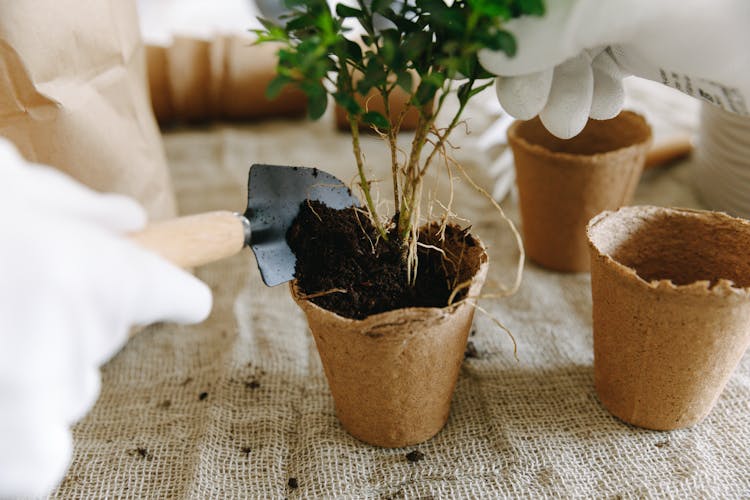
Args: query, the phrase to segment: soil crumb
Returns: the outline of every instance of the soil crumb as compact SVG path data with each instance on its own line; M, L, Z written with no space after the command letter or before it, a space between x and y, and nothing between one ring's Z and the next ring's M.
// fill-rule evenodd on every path
M479 256L483 251L467 230L448 225L443 240L437 233L439 226L433 223L421 232L420 241L423 245L418 248L417 284L410 286L407 282L407 270L402 258L402 248L393 235L388 241L382 240L366 215L353 208L338 210L330 208L318 202L302 202L297 217L287 233L287 242L297 258L295 273L301 291L308 296L330 291L310 299L318 305L345 317L361 319L374 314L405 307L445 307L455 287L471 278L480 264ZM455 296L454 301L460 300L467 293L465 288Z
M421 452L417 450L414 450L409 453L405 455L406 460L411 463L415 463L420 461L424 459L425 455Z
M153 455L144 447L138 447L128 452L130 455L135 456L143 460L153 460Z
M476 359L480 357L477 349L475 345L472 341L468 341L466 347L464 355L464 359Z

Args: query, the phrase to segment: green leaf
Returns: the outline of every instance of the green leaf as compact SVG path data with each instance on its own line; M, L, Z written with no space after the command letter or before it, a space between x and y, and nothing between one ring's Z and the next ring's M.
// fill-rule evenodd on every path
M382 41L379 53L383 59L383 62L388 66L394 66L400 51L400 34L397 30L391 29L381 31Z
M263 43L270 42L288 42L288 38L286 34L282 30L273 33L268 31L260 30L251 30L249 31L255 35L255 39L252 45L259 45Z
M545 7L544 0L518 0L519 10L519 14L532 15L541 16L545 14Z
M296 62L297 55L296 51L285 48L281 48L277 54L279 62L279 66L286 68L293 68L296 66Z
M423 81L426 81L439 88L442 87L445 82L446 78L445 74L441 72L433 72L423 77Z
M328 102L328 96L326 90L320 82L316 82L312 83L303 84L302 89L308 97L308 115L311 119L316 120L322 117L326 110Z
M268 99L271 100L275 99L280 93L283 88L287 85L292 82L291 78L284 75L277 75L271 80L266 88L265 94Z
M290 32L297 31L312 29L316 28L316 18L310 14L305 14L290 18L285 27L286 30Z
M433 100L437 92L440 87L433 82L428 80L422 80L419 85L415 94L414 95L414 99L419 106L423 106L427 104Z
M476 54L474 54L471 59L471 71L467 74L473 75L476 80L493 79L497 76L489 72L482 67L480 63Z
M344 39L346 57L351 60L357 63L361 63L363 56L362 50L359 44L347 39Z
M266 30L272 33L275 31L280 30L283 32L283 28L273 21L265 18L259 17L257 17L257 19Z
M348 114L354 116L358 116L362 113L362 109L358 102L354 98L350 93L346 92L335 92L333 95L335 100L341 107L345 109Z
M477 87L472 89L469 95L469 99L490 87L494 84L494 80L485 83Z
M401 33L408 34L421 29L413 20L406 17L403 14L395 12L389 5L389 7L378 13L386 19L392 22Z
M425 12L429 13L430 24L440 28L445 28L455 33L463 32L466 24L466 13L469 8L459 8L461 3L454 3L455 8L451 8L446 5L443 0L417 0L417 5L421 7Z
M350 7L344 4L340 3L336 5L336 13L339 17L346 18L358 18L364 15L362 10Z
M410 71L403 71L397 75L397 85L407 92L407 93L411 93L413 89L413 77Z
M487 2L481 2L480 6L477 10L481 11L481 14L489 17L499 18L503 20L507 20L511 18L512 12L508 5L500 2L489 1Z
M406 58L410 60L414 60L424 53L432 41L432 35L427 32L421 31L408 34L401 48Z
M372 59L366 67L362 79L357 84L357 90L360 94L365 95L373 88L383 84L387 82L387 75L383 67Z
M517 48L515 37L511 33L501 30L494 33L487 34L482 40L486 48L495 51L502 51L511 57L515 55Z
M382 130L386 130L390 129L390 122L384 115L379 112L375 111L370 111L362 114L362 121L367 124L372 125Z
M389 8L390 8L393 2L392 0L373 0L371 3L371 12L376 12L382 14Z
M460 104L464 104L468 101L471 94L471 89L473 82L471 80L461 85L460 85L457 91L457 96Z

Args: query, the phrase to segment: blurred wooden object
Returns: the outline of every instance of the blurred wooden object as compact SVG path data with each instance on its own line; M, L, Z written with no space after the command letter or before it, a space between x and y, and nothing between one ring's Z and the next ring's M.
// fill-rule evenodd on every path
M275 75L277 46L267 44L255 46L249 38L237 36L222 36L210 41L186 37L175 37L170 47L147 46L148 77L153 109L159 124L165 125L177 122L202 122L219 119L232 120L252 120L275 117L302 116L306 111L307 105L304 93L290 86L285 87L277 98L270 100L265 97L266 88Z
M398 87L389 95L390 118L391 124L396 121L408 103L409 95L402 88ZM385 115L385 108L384 101L378 92L373 89L365 99L360 96L355 96L360 105L369 111L377 111ZM412 107L406 113L401 124L400 131L415 130L419 116L418 111L416 107ZM341 106L335 105L335 120L337 128L343 131L348 131L350 128L346 112ZM370 130L368 126L365 130Z
M663 140L657 141L654 143L647 154L644 166L644 170L649 170L668 165L686 157L691 154L693 148L691 138L688 134L678 134Z

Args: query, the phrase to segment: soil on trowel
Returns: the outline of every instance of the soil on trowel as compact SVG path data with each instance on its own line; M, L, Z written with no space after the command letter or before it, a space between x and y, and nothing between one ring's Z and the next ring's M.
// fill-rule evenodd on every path
M482 251L475 239L465 230L449 225L442 240L436 233L440 227L435 223L421 230L420 242L443 249L443 252L424 246L418 246L418 265L416 285L410 286L407 281L407 269L402 257L402 247L393 234L388 241L381 239L366 214L353 208L339 210L330 208L318 202L309 201L301 204L299 213L287 234L287 242L297 258L295 277L300 290L319 306L345 317L361 319L371 315L399 308L414 307L445 307L455 286L471 278L480 260L469 256ZM453 298L454 302L464 297L466 293L465 287Z

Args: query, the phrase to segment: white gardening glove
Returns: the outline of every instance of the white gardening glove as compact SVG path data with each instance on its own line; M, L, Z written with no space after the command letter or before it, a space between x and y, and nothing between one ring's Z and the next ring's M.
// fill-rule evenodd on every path
M125 196L94 193L56 170L24 162L9 142L0 137L0 229L3 237L0 247L0 496L38 496L49 492L63 476L72 455L71 425L84 416L97 399L100 386L99 366L116 353L127 340L130 327L163 320L191 323L203 320L211 310L211 290L193 276L127 241L122 234L142 228L146 220L144 209Z
M634 75L663 83L690 95L712 102L731 112L747 115L750 108L750 58L746 55L750 42L750 3L746 0L593 0L547 0L545 17L520 17L507 23L506 28L517 37L518 52L512 59L501 52L480 51L480 61L487 70L497 75L497 93L503 108L518 119L528 119L538 115L549 131L560 138L571 138L581 131L588 118L601 119L613 118L621 109L624 95L621 82L625 76Z

